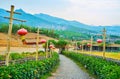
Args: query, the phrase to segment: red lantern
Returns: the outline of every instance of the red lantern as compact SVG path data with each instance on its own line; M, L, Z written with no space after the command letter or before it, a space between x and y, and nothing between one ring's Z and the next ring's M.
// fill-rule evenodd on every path
M49 48L53 48L55 46L51 45L50 44Z
M102 43L102 39L98 39L97 42L98 43Z
M52 48L55 49L55 47Z
M92 45L89 43L86 45L89 47Z
M17 34L21 35L22 36L27 34L28 33L26 29L22 28L21 30L20 28L17 32Z
M46 43L46 40L45 39L41 39L40 42L42 43Z

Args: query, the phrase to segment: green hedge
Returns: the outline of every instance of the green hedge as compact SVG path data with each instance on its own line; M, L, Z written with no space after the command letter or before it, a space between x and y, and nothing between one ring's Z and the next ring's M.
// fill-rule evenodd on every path
M54 53L52 58L48 58L44 60L34 61L30 61L20 64L11 65L7 67L8 66L4 66L0 67L0 79L40 79L45 75L51 71L59 62L59 57L57 53Z
M10 60L13 60L22 59L26 57L28 56L24 53L19 54L21 53L10 53ZM6 56L4 55L0 55L0 60L5 60ZM30 55L30 53L27 54Z
M16 60L25 58L30 57L35 57L36 53L36 52L31 53L29 52L16 53L18 52L14 53L10 53L10 60ZM38 55L41 56L45 56L45 52L41 51L38 51ZM6 56L4 55L0 55L0 61L5 60Z
M97 76L98 78L99 79L120 79L120 66L119 66L113 62L110 62L109 60L109 62L101 58L98 58L82 54L73 52L64 51L63 54L67 56L80 63L86 67L86 70L87 68L90 72L91 73Z
M4 55L0 55L0 61L5 60L5 56Z
M24 55L17 53L11 53L10 55L10 59L13 60L21 59L25 58L25 55Z

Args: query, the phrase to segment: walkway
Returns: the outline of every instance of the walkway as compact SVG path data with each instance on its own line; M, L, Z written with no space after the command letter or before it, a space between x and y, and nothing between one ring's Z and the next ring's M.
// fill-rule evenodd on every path
M60 65L55 73L51 74L54 75L48 78L49 79L95 79L90 77L89 78L89 74L80 69L72 60L62 55L60 55Z

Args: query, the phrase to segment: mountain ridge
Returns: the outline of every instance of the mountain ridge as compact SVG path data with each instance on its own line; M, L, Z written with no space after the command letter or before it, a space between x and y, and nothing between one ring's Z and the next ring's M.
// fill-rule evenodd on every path
M36 14L31 14L26 12L22 9L17 9L14 11L22 13L22 15L16 15L15 13L14 18L25 20L28 22L24 23L22 23L27 25L28 25L32 27L36 27L45 28L59 30L67 30L80 33L80 32L83 33L99 33L103 28L104 27L109 31L111 31L107 33L113 32L112 33L112 35L114 31L117 35L120 31L117 29L120 29L120 26L95 26L89 25L82 23L79 22L75 20L69 21L71 20L67 20L57 17L42 13ZM0 8L0 23L4 22L7 23L8 23L8 20L7 20L2 17L6 16L9 16L9 13L8 13L3 9ZM13 22L16 24L23 24L21 23L16 21Z

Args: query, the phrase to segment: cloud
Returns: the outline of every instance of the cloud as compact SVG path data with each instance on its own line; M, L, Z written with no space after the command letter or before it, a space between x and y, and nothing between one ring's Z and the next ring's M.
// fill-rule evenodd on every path
M68 18L72 19L76 19L80 21L81 22L89 24L98 25L113 25L118 24L120 25L119 23L120 19L120 1L118 0L69 0L71 3L71 5L68 9L67 7L66 13L71 14L69 15L73 15Z
M1 9L2 8L9 9L10 5L13 4L15 5L15 8L21 8L25 10L25 11L33 14L36 13L46 13L51 15L56 16L67 19L72 20L77 20L81 22L86 24L87 22L87 24L100 25L120 25L120 0L35 0L37 1L33 0L20 0L16 1L12 0L0 0Z

